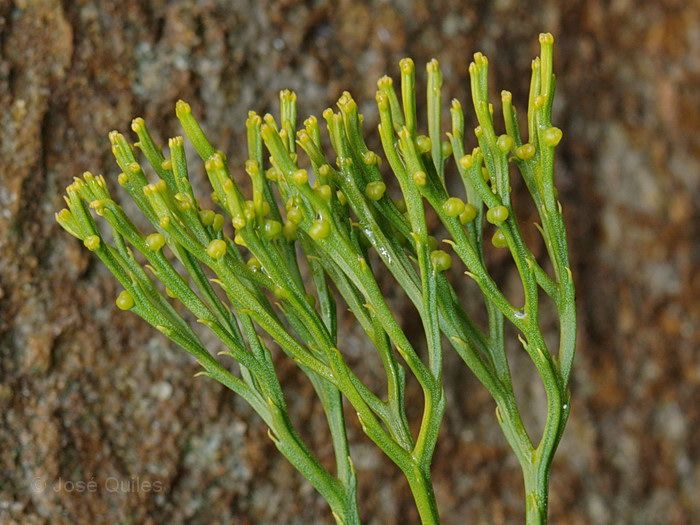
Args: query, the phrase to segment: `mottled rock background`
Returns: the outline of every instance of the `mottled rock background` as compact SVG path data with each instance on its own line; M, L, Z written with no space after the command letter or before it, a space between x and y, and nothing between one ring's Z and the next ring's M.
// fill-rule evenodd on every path
M597 1L543 2L438 0L427 3L409 1L81 0L0 0L0 519L1 523L328 523L330 516L322 500L277 453L250 408L218 385L193 377L194 363L136 318L115 310L116 282L52 220L64 185L87 168L115 177L106 135L113 127L127 132L131 117L143 115L161 139L179 132L172 111L178 97L189 100L210 134L233 159L242 159L245 112L275 110L278 89L291 87L300 93L300 114L318 113L350 87L372 124L375 80L385 72L395 73L398 59L409 54L420 65L433 56L443 63L447 96L467 97L466 67L473 51L482 50L491 57L493 93L509 87L522 108L527 93L530 59L537 51L537 33L545 29L557 35L556 68L559 80L555 120L566 136L558 150L557 177L568 220L580 306L580 341L573 382L573 414L555 462L550 513L553 523L700 523L700 271L700 186L700 6L697 1ZM516 523L522 520L520 472L497 427L490 399L451 351L446 355L449 407L434 465L436 491L445 523ZM361 508L368 524L416 523L405 481L362 435L353 419L351 433L361 484ZM328 458L320 414L309 387L287 362L280 363L295 416L321 455ZM515 356L522 395L534 420L543 399L530 365ZM357 333L345 335L352 361L365 368ZM507 260L494 259L494 272L506 283L513 279ZM96 490L76 484L93 480Z

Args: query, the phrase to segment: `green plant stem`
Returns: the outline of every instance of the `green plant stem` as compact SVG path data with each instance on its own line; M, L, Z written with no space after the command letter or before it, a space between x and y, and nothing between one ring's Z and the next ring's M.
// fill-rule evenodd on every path
M430 473L416 464L412 472L405 472L421 521L422 525L437 525L440 521L432 483Z
M526 525L543 525L547 523L548 503L548 472L545 476L540 475L537 463L533 463L533 468L524 470L524 478L526 509Z
M497 417L504 434L520 463L523 475L525 490L527 525L546 523L547 519L548 491L548 484L553 457L565 425L568 412L568 407L552 404L548 408L547 420L543 437L537 449L533 448L518 411L512 391L507 396L498 400ZM560 398L554 395L555 400Z

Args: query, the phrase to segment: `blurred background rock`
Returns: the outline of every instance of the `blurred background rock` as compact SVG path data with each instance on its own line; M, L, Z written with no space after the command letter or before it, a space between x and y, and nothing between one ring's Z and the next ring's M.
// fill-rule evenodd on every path
M330 522L329 512L319 496L275 451L262 424L242 402L216 384L193 377L194 363L135 317L115 310L116 282L75 240L59 230L53 218L63 188L86 168L106 174L113 184L117 169L111 160L107 132L114 128L127 131L132 116L143 115L160 140L179 132L173 110L177 97L189 100L211 138L236 161L242 162L245 113L276 110L277 90L290 87L299 93L300 116L321 111L349 88L374 127L374 82L385 72L395 75L399 58L411 55L420 67L431 57L439 58L445 73L445 102L455 95L469 108L466 67L473 51L482 50L492 59L492 95L509 88L523 110L539 31L552 31L557 37L555 69L559 80L554 123L565 131L557 155L557 179L568 222L580 308L580 344L575 366L572 416L554 465L550 516L553 523L700 523L700 272L699 189L700 181L700 4L696 1L572 1L568 2L466 1L177 1L1 0L0 7L0 523L200 523L301 524ZM444 524L522 522L520 469L496 426L491 399L448 349L446 383L449 405L433 469ZM416 523L416 516L403 479L348 418L360 481L361 508L368 524ZM289 387L289 402L300 426L324 459L331 459L321 415L310 388L283 359L278 367ZM533 370L513 347L520 392L535 425L542 398ZM346 320L347 352L358 369L365 367L359 335ZM493 272L506 284L513 279L507 259L493 258ZM77 490L58 481L95 481L98 490Z

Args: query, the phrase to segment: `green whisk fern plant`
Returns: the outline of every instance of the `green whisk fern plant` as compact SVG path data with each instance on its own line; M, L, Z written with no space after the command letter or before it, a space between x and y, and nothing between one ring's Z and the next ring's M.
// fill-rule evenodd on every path
M562 212L553 181L554 149L563 135L550 121L555 82L552 72L552 35L540 34L541 56L533 61L527 120L527 143L522 139L510 92L501 92L504 134L496 134L492 106L488 101L487 59L478 52L469 68L473 105L478 123L475 149L465 155L464 113L455 99L451 107L451 130L443 141L440 65L434 60L427 65L427 136L418 132L414 63L408 58L400 62L400 98L388 76L378 81L379 136L387 164L401 191L400 201L388 197L380 156L366 147L357 105L348 92L322 114L334 160L329 160L318 120L312 115L297 128L296 94L282 91L279 117L250 113L247 122L247 159L244 168L251 181L252 195L244 195L224 154L211 145L186 102L177 102L176 113L185 134L204 163L219 212L201 207L189 179L183 137L169 139L167 158L140 118L131 123L138 140L133 146L118 131L110 134L113 154L121 170L117 180L150 223L151 232L141 232L111 195L104 177L85 173L66 189L67 208L56 214L59 224L98 256L124 288L115 301L119 308L132 311L191 354L202 367L202 372L243 397L262 418L276 447L326 500L338 524L359 524L355 474L346 435L347 405L352 407L366 435L404 473L423 523L438 523L439 515L431 480L431 464L445 408L442 374L442 340L447 341L495 399L497 420L524 471L527 523L546 523L549 470L569 414L568 385L574 353L576 330L574 291ZM296 363L313 384L327 419L335 457L335 469L326 469L293 426L272 356L277 347ZM512 324L543 382L547 397L547 417L540 441L534 444L523 424L514 392L504 338L505 322ZM340 299L373 344L385 373L385 392L375 393L347 363L338 333L337 309ZM546 271L523 240L512 201L509 170L515 164L535 204L553 275ZM376 281L380 264L387 269L423 322L425 356L405 333ZM509 250L522 282L524 303L515 306L494 281L485 265L485 228L492 229L492 246ZM451 249L482 292L489 326L484 329L467 314L445 272L453 264ZM560 321L559 349L550 352L539 323L539 292L551 297ZM235 373L210 353L181 313L183 306L221 341L223 359L231 358L239 365ZM413 375L424 395L420 421L408 421L405 394L406 373ZM426 205L432 208L449 236L442 251L427 226ZM445 169L452 157L467 199L449 195ZM133 148L138 148L152 171L148 178ZM109 236L97 226L92 211L110 227Z

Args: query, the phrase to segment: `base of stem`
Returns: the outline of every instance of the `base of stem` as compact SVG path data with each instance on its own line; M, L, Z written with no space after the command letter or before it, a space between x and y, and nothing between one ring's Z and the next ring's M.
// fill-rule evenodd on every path
M546 525L548 516L548 479L539 479L540 477L535 474L525 474L525 490L526 512L526 525Z
M405 473L418 510L422 525L438 525L440 521L431 478L429 472L424 472L420 469L416 467L412 473Z

